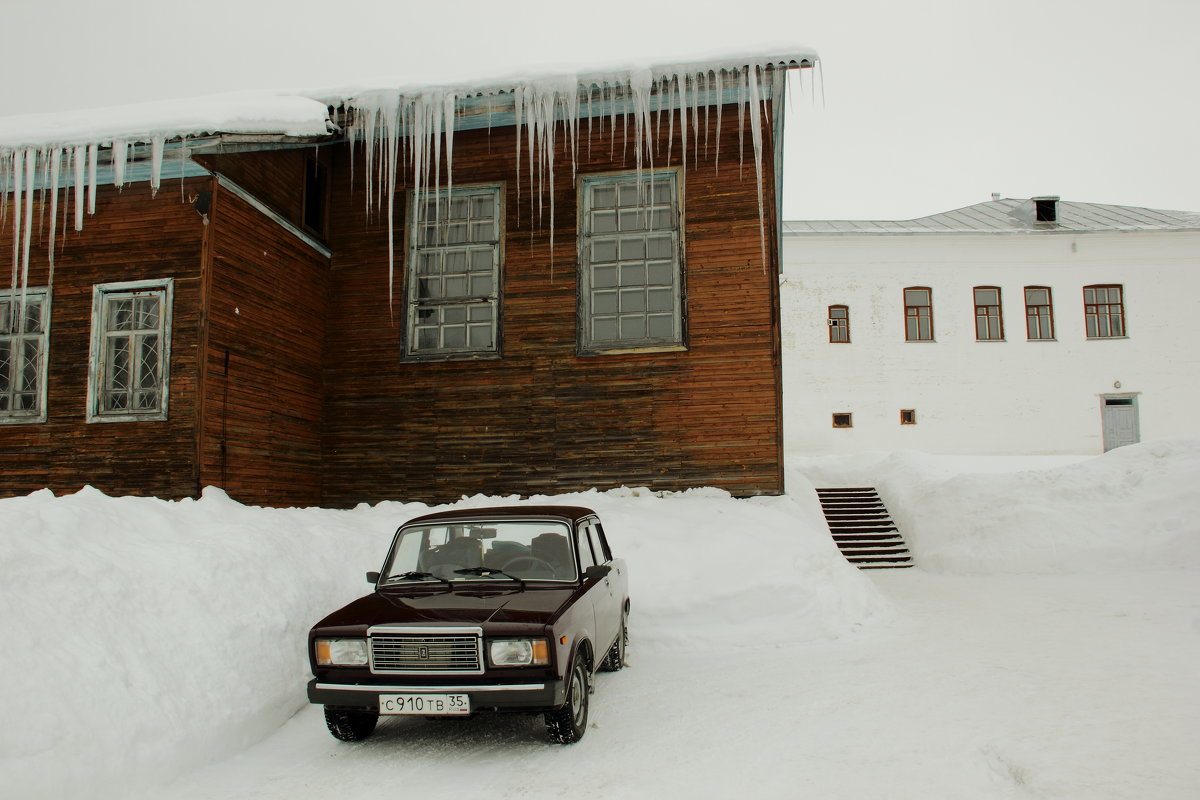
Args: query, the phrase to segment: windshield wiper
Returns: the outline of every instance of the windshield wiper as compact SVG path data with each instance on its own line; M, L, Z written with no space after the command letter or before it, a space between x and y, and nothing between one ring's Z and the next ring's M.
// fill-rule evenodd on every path
M483 577L491 577L495 575L499 575L518 582L523 589L525 586L525 580L509 574L500 569L480 566L469 568L457 569L453 571L457 574L472 575Z
M411 571L396 575L389 576L385 582L385 585L395 582L410 580L421 580L427 578L431 578L446 583L452 590L454 585L450 580L433 574L429 572L414 571Z

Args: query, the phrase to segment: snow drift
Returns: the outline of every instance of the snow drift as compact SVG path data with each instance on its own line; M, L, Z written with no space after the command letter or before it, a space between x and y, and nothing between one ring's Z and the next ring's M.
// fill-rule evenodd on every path
M230 755L278 728L305 702L307 629L326 613L369 590L363 573L379 567L395 527L430 508L422 504L383 503L350 511L246 508L211 488L197 501L168 502L150 498L108 497L91 488L57 499L48 490L0 502L0 562L4 564L0 633L10 646L0 700L14 724L0 728L0 783L23 797L121 796L164 782L181 772ZM640 488L529 500L593 506L602 516L612 544L630 563L634 610L631 625L638 647L669 647L683 637L783 624L791 639L837 636L887 612L889 606L863 577L841 559L814 511L785 497L740 501L717 489L662 496ZM479 506L517 500L473 497L461 504Z

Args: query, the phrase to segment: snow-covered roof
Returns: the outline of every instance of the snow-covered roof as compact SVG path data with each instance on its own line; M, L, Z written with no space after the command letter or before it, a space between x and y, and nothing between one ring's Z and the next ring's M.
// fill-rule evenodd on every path
M61 147L121 140L128 142L150 142L157 138L197 137L216 133L259 134L305 137L327 135L329 106L378 107L382 98L452 97L461 106L466 98L514 93L523 88L528 94L587 92L590 87L657 86L674 78L774 66L815 66L819 56L809 47L786 44L754 53L719 54L695 60L665 64L638 63L541 73L521 73L439 85L412 85L399 78L340 86L275 92L244 92L49 114L31 114L0 117L0 152L23 148Z
M1033 210L1034 199L1005 198L984 202L950 211L909 220L834 220L788 221L783 223L783 235L874 234L947 234L972 233L1085 232L1200 230L1200 213L1063 201L1051 197L1057 209L1055 222L1037 222Z

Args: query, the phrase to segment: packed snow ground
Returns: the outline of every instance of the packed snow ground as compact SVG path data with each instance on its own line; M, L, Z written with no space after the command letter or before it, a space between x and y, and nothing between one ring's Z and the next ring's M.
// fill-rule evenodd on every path
M738 501L715 489L664 495L634 489L553 497L599 510L614 547L630 563L633 603L631 667L599 678L587 738L569 748L547 744L536 717L484 717L464 721L386 720L366 744L339 743L326 734L319 709L305 704L305 632L318 617L368 590L362 573L378 567L394 527L427 506L392 502L348 511L247 508L210 489L198 502L108 497L91 490L57 498L46 492L0 501L0 635L6 643L0 703L10 723L0 728L0 795L16 797L284 798L375 793L402 785L406 793L483 793L501 797L696 797L945 798L1194 798L1200 784L1200 691L1194 681L1200 638L1200 440L1159 440L1088 459L962 459L903 453L791 461L788 497ZM865 482L878 485L918 558L915 570L861 572L849 567L830 540L810 487ZM462 504L486 505L498 499L475 497Z

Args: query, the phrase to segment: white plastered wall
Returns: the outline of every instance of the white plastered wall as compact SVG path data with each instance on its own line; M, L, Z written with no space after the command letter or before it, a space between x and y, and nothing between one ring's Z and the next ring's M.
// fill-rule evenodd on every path
M789 452L815 454L901 449L974 454L1083 454L1103 451L1101 404L1105 394L1136 394L1142 439L1181 434L1200 435L1197 395L1200 391L1200 232L1061 233L1036 232L995 234L785 235L781 292L784 364L785 443ZM1085 335L1082 286L1094 284L1123 284L1128 338L1089 341ZM905 342L903 288L910 286L932 287L934 342ZM1002 288L1004 342L975 341L973 286ZM1055 341L1026 340L1024 286L1050 286L1053 292ZM851 344L828 342L827 310L830 305L849 306ZM853 428L832 428L834 412L852 412ZM900 409L915 409L917 424L900 425Z

